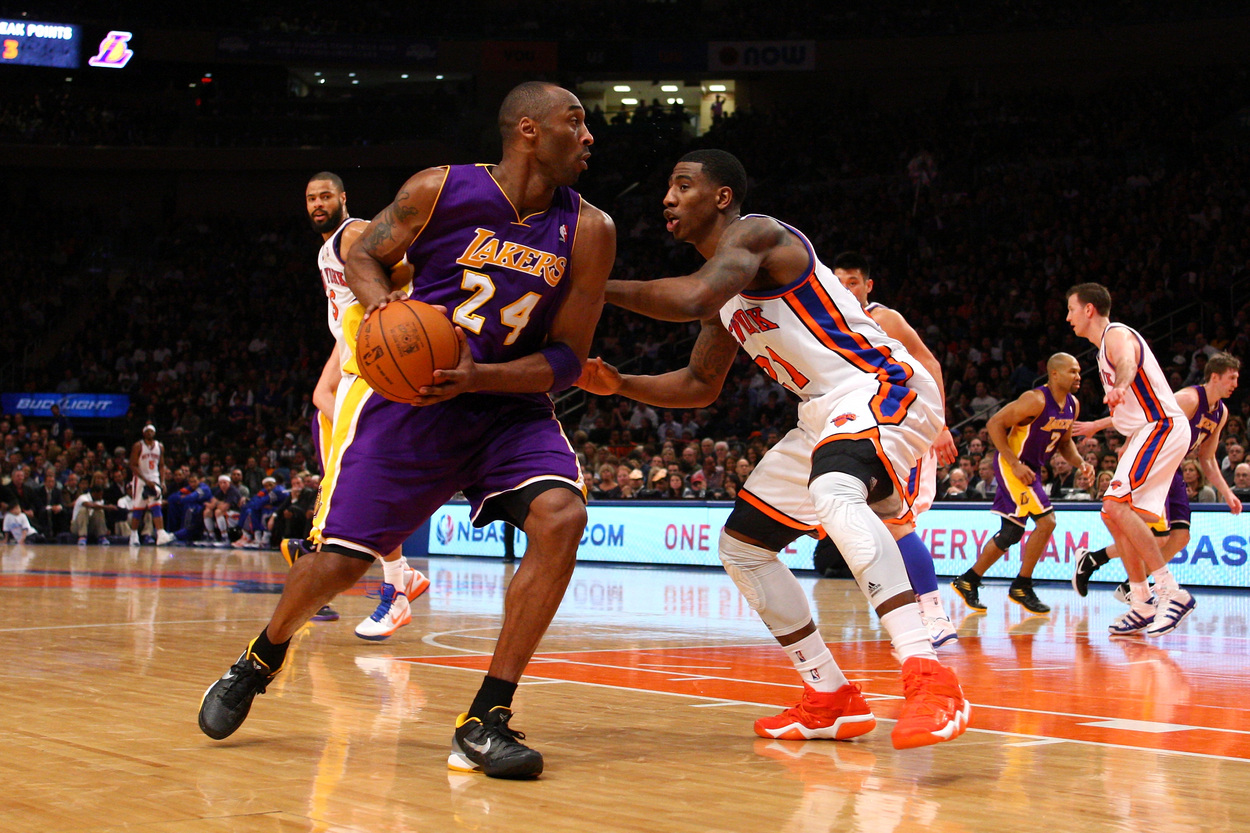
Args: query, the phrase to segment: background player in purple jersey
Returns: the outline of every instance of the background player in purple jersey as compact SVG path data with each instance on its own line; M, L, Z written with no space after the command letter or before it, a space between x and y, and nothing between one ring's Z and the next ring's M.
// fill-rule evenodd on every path
M1232 491L1222 476L1215 455L1229 413L1223 402L1238 388L1240 360L1227 353L1217 353L1208 359L1204 372L1204 384L1184 387L1175 394L1177 403L1189 420L1191 432L1190 456L1196 453L1203 473L1227 504L1232 514L1240 514L1242 502ZM1157 537L1167 536L1159 547L1166 564L1190 542L1190 511L1189 500L1179 468L1168 496L1165 527L1153 525L1152 529ZM1072 582L1079 595L1086 597L1090 580L1098 568L1120 555L1115 543L1094 551L1078 550ZM1073 433L1079 436L1088 436L1111 426L1111 417L1073 424ZM1117 599L1127 601L1127 582L1117 588Z
M214 738L225 738L242 724L253 700L281 668L291 636L319 606L357 581L378 554L391 551L459 490L470 500L475 525L503 519L524 529L529 545L507 592L503 622L487 676L468 711L457 720L448 766L508 778L532 777L543 771L542 755L517 741L524 736L508 727L516 685L558 607L572 572L586 520L585 489L576 457L555 418L549 392L568 388L577 379L602 309L604 286L615 257L615 230L609 216L584 202L570 187L586 167L592 141L581 104L573 94L552 84L529 82L508 93L499 111L504 154L500 164L430 168L411 177L388 208L372 221L348 256L347 281L366 314L402 297L387 271L406 254L416 273L412 297L449 309L461 343L459 365L438 373L412 406L383 399L358 378L341 397L337 425L350 418L354 429L349 441L334 444L318 513L323 544L295 563L270 623L204 697L200 712L200 728Z
M1079 405L1072 393L1080 387L1080 365L1074 357L1065 353L1055 353L1047 362L1048 380L1046 385L1027 391L993 415L988 422L989 434L997 450L996 473L997 487L992 510L1003 518L1000 531L985 543L974 566L953 581L952 585L971 609L983 611L987 606L978 598L981 579L1012 545L1021 541L1027 519L1033 518L1034 532L1022 548L1020 570L1009 591L1008 598L1033 613L1046 615L1051 609L1039 600L1032 587L1032 572L1055 528L1053 509L1038 473L1055 451L1091 479L1094 473L1092 465L1083 460L1072 439L1071 426L1079 412Z

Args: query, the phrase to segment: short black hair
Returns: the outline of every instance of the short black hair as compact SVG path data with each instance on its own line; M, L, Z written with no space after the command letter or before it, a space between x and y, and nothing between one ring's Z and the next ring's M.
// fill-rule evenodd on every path
M554 83L539 81L528 81L515 86L504 98L498 112L498 127L505 142L522 117L528 117L538 121L551 105L553 89L563 89Z
M1070 288L1065 297L1076 296L1080 304L1093 304L1098 314L1104 317L1109 317L1111 306L1111 296L1108 289L1100 283L1090 282L1076 285Z
M730 206L736 208L741 206L747 194L747 176L744 166L734 155L720 149L702 149L688 152L678 162L688 162L700 164L708 178L718 187L729 187L734 195Z
M323 180L331 182L340 193L346 189L342 180L337 174L327 171L323 171L313 175L308 181L309 184L315 181Z
M834 258L832 269L842 269L848 271L856 270L860 271L865 279L870 278L870 266L868 260L859 253L851 251L847 251L839 254Z

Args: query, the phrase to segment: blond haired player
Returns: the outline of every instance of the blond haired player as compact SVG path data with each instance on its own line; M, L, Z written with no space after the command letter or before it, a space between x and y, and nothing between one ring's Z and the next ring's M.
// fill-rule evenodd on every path
M798 705L755 722L754 731L763 737L791 739L846 739L871 731L876 722L858 688L840 670L815 625L806 593L777 553L799 536L821 527L831 536L886 630L902 666L905 703L891 737L895 748L912 748L953 739L966 729L969 707L953 671L938 662L897 545L881 518L910 518L903 482L942 428L941 393L931 376L897 341L887 336L817 257L809 241L798 230L768 216L740 214L747 178L739 160L722 150L698 150L684 156L672 170L663 212L673 238L693 244L707 262L694 275L648 281L608 281L605 295L610 303L662 320L703 322L687 368L657 376L624 376L598 359L588 361L579 384L594 394L618 394L663 407L703 407L718 397L740 346L760 369L800 398L797 426L764 455L742 488L719 540L719 554L726 571L794 664L805 686Z
M1130 610L1108 626L1113 637L1143 633L1156 637L1170 632L1195 608L1195 599L1173 577L1145 519L1155 523L1163 517L1166 499L1176 470L1190 445L1190 427L1155 357L1139 333L1126 325L1109 321L1111 298L1109 291L1099 283L1082 283L1067 290L1067 321L1078 335L1098 347L1098 366L1114 428L1128 438L1103 501L1102 517L1118 549L1130 582ZM1154 576L1158 603L1152 600L1147 577Z
M321 234L324 241L318 255L318 267L327 299L327 322L335 341L335 349L327 360L314 390L312 400L318 411L313 424L320 461L330 459L333 443L343 440L334 431L337 392L356 375L355 359L347 337L353 337L360 321L360 314L349 315L349 308L355 305L354 314L361 311L344 277L344 261L353 244L368 225L368 221L347 216L346 195L341 178L330 172L320 172L311 178L306 187L306 207L313 229ZM424 574L408 565L399 548L383 558L383 583L379 591L380 601L375 611L354 629L359 638L380 642L411 621L410 602L429 589L429 580ZM280 548L289 565L317 543L320 530L314 527L311 543L295 539L282 540ZM330 605L325 605L312 619L325 621L340 618ZM394 270L397 275L407 269L409 281L412 269L404 261ZM353 319L345 334L344 319Z
M887 519L887 527L897 542L931 640L935 648L958 638L956 630L943 606L931 553L916 531L915 518L931 506L936 492L936 467L939 462L945 465L956 460L958 453L950 432L943 427L932 446L918 462L909 476L907 486L911 495L912 518L893 523ZM943 395L943 414L945 410L943 377L940 364L917 333L900 313L868 298L874 286L869 263L863 256L853 252L844 252L833 260L833 273L856 298L867 313L890 337L895 339L928 370Z

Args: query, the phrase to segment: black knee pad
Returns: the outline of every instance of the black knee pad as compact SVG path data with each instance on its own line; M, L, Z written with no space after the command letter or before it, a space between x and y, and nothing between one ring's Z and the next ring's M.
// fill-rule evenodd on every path
M743 536L759 542L765 548L774 552L781 552L805 532L786 525L774 519L740 497L736 499L735 506L725 524L725 529L739 533Z
M845 439L827 442L816 449L812 457L812 465L809 484L821 475L834 472L842 472L860 479L867 487L869 491L867 502L871 505L888 498L894 491L893 481L877 451L876 445L869 439Z
M1013 545L1017 543L1022 539L1024 531L1024 526L1004 518L1001 525L999 532L994 535L992 539L996 546L1005 552Z

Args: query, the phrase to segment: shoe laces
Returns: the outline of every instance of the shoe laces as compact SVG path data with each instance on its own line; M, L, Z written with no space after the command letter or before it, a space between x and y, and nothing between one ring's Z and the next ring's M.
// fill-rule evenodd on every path
M264 693L272 676L265 671L263 664L258 661L246 657L234 665L231 670L235 673L233 678L227 681L222 694L222 702L231 709L235 708L250 694L257 694Z
M395 587L391 584L383 583L380 588L378 594L366 594L370 597L380 598L378 606L370 617L370 619L376 622L381 622L389 613L396 597L397 591Z
M511 710L501 709L490 714L487 720L482 720L482 725L487 731L496 733L508 740L524 740L526 736L524 732L510 728L508 724L513 715Z
M932 714L941 714L947 711L962 698L962 693L957 684L946 678L950 675L938 664L935 668L910 668L904 671L903 679L906 702L905 709L909 711L917 710Z

